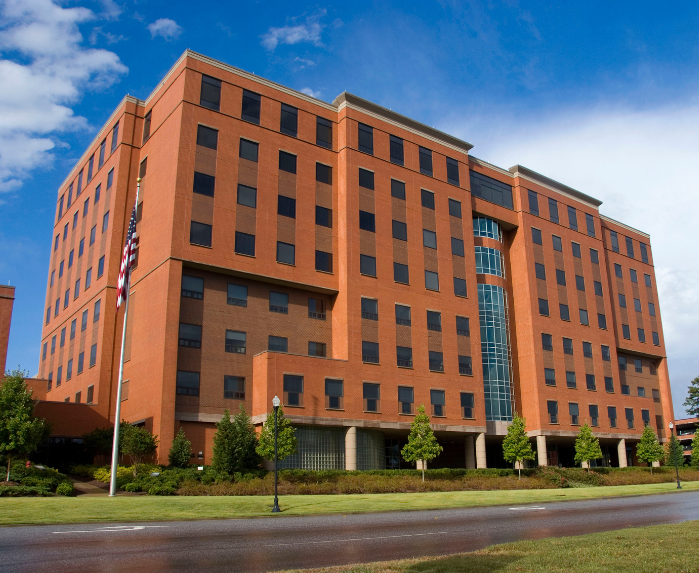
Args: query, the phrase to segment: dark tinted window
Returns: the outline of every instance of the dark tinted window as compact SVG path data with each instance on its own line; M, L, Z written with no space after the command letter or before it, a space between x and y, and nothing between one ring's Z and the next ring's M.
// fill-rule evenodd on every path
M458 218L462 218L461 202L453 199L449 199L448 202L449 208L449 212L450 216L453 216Z
M378 301L375 299L365 298L361 298L361 314L362 318L371 320L378 321Z
M295 174L297 166L297 159L295 155L279 150L279 169L283 171Z
M193 244L202 246L211 247L212 237L212 226L207 224L191 221L190 234L190 243Z
M395 306L396 324L407 326L411 326L411 307L403 305L396 304Z
M550 198L548 199L549 211L549 217L552 222L559 223L558 205L556 200Z
M466 317L456 316L456 325L457 335L462 336L470 336L470 330L469 319Z
M474 196L488 201L513 210L512 186L506 184L471 170L470 175L471 191Z
M293 265L295 264L295 245L277 241L277 262Z
M215 150L217 149L218 134L217 130L202 125L198 125L197 136L197 145L209 148Z
M612 249L615 252L619 253L618 234L614 231L610 231L610 238Z
M221 82L220 80L204 75L202 77L200 100L200 105L216 111L220 111Z
M559 311L561 320L568 321L570 321L570 316L569 309L568 305L564 304L559 304Z
M285 374L283 381L283 389L285 397L285 405L292 406L302 406L303 402L303 388L304 378L301 376L297 376Z
M332 147L332 124L330 121L320 117L317 117L316 130L316 144L331 149Z
M548 300L544 299L538 299L539 310L539 314L545 316L549 316L549 309Z
M641 256L642 262L646 263L646 265L649 261L648 258L647 245L643 243L639 243L640 247Z
M375 232L375 214L359 210L359 225L360 229L372 232Z
M240 254L251 256L255 256L255 235L248 234L240 232L235 232L235 253Z
M538 196L536 192L529 190L528 189L529 212L534 215L539 216Z
M360 274L376 277L376 261L375 257L367 255L360 254Z
M592 282L594 283L594 289L595 295L599 296L603 296L602 286L601 282L597 281Z
M392 179L391 180L391 195L396 198L403 200L405 200L405 183Z
M432 231L426 230L428 229L423 229L423 246L433 249L437 249L436 233Z
M399 221L393 220L392 223L392 228L393 238L398 239L403 241L407 241L407 224Z
M425 288L429 290L439 291L439 282L438 273L425 270Z
M358 126L358 150L373 155L373 128L365 124L359 123Z
M215 177L210 175L202 174L204 173L194 172L193 191L195 193L212 197L214 196L215 182Z
M316 181L327 184L332 184L332 169L330 166L320 163L316 163Z
M403 166L404 164L404 147L402 139L392 135L390 135L390 161L395 164Z
M562 252L562 242L561 237L554 235L552 235L552 245L554 250L557 251Z
M295 137L297 136L298 126L298 110L297 108L281 103L280 132Z
M599 264L599 262L598 251L594 249L590 248L590 254L591 262L594 264Z
M315 270L320 271L332 273L333 269L332 262L332 253L321 251L315 250Z
M243 90L241 118L252 123L259 124L260 120L261 96L258 94L247 90Z
M452 254L462 257L466 256L465 255L464 250L464 245L463 240L456 238L452 237L451 242Z
M458 161L454 159L448 157L446 158L447 174L447 181L452 184L458 186L460 185L460 179L459 174Z
M467 286L465 280L457 277L453 277L454 288L454 292L455 296L463 297L467 297Z
M540 230L535 228L532 228L532 237L533 243L537 244L542 245L542 235Z
M594 220L593 216L589 214L585 214L586 219L587 233L590 237L595 237L595 229Z
M545 267L544 265L539 263L535 263L535 275L537 279L546 280L546 276Z
M626 244L627 254L630 258L634 258L635 257L634 253L633 242L631 238L626 236L625 240Z
M560 285L565 286L566 282L565 271L560 269L556 269L556 276L557 284Z
M145 143L150 136L151 125L152 111L149 111L145 116L144 121L142 142ZM82 181L80 177L78 187L80 189ZM82 176L82 170L80 174ZM89 182L90 177L88 177Z
M359 186L362 187L373 190L374 188L374 173L365 169L359 168Z
M567 210L568 212L569 227L573 230L578 230L577 218L577 214L575 208L568 206Z
M237 203L243 205L253 208L256 208L256 189L251 187L240 184L238 184L237 197Z
M259 144L242 138L240 140L239 152L239 156L244 159L255 162L259 161L258 160L258 156Z
M199 396L200 373L196 372L178 371L176 377L176 393L182 395Z
M434 210L435 208L434 195L435 194L422 188L421 193L421 200L422 206Z
M409 284L409 272L408 267L409 266L394 262L394 282L405 284Z
M577 290L585 292L585 286L584 277L580 276L581 275L577 275L575 276L576 282L576 286Z
M325 227L332 228L332 210L320 206L316 206L316 224Z
M432 163L432 151L426 148L420 147L419 150L419 158L420 172L427 175L432 176L433 172Z
M572 252L573 256L577 258L581 258L581 252L580 245L577 243L572 242Z
M281 195L278 195L278 213L279 215L295 219L296 209L296 200L292 198Z

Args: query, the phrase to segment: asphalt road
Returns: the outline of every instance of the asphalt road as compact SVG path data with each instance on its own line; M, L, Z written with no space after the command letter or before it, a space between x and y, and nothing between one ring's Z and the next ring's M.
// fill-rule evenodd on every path
M282 569L339 565L413 557L442 555L479 549L498 543L558 536L567 536L639 526L680 522L699 518L699 492L680 492L672 494L551 503L536 505L345 515L167 522L14 527L0 528L0 571L14 572L169 572L192 571L261 572Z

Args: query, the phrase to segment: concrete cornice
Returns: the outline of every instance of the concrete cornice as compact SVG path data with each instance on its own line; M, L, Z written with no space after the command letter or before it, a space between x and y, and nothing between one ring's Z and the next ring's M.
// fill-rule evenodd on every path
M531 181L583 203L588 206L598 209L603 202L559 182L538 173L530 169L520 165L511 166L509 170L514 176Z
M188 49L185 52L168 74L172 72L183 58L188 57L197 60L265 86L282 92L337 113L337 107L333 105L303 93L266 79L251 73L208 57ZM167 74L163 82L168 78Z
M338 111L348 107L395 126L460 152L468 154L473 145L441 131L374 103L347 92L342 92L333 102Z
M555 437L564 437L577 438L580 433L576 431L556 430L534 430L526 432L528 437L542 436ZM641 439L641 435L637 434L609 433L610 432L594 432L594 436L597 438L608 439L623 439L637 441Z
M506 170L477 157L470 155L469 158L469 162L486 168L491 169L501 174L506 176L511 179L515 179L512 173Z
M633 232L641 235L649 239L650 239L650 235L644 232L627 225L609 217L604 215L600 215L600 218L615 225L617 225L623 228Z

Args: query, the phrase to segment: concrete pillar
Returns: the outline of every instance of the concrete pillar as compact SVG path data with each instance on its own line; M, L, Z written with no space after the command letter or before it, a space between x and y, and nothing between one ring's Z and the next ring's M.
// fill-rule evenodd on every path
M618 443L618 448L619 468L623 468L627 467L626 444L624 439L620 439Z
M548 466L547 455L546 436L540 435L536 437L537 448L538 466Z
M475 442L473 434L467 434L465 440L465 451L466 469L476 469L475 446Z
M476 438L475 442L476 458L476 465L478 469L483 469L487 468L486 448L485 439L485 433L479 433Z
M357 427L348 427L345 437L345 469L352 471L357 469Z

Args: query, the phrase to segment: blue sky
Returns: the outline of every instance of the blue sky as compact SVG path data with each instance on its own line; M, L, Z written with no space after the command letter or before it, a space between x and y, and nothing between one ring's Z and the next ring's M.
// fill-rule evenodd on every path
M473 154L503 167L521 163L602 200L601 212L651 234L676 412L680 416L688 382L699 374L695 329L699 321L699 274L694 246L699 240L693 214L699 212L699 186L695 172L698 157L699 109L699 4L681 1L661 10L656 2L519 2L515 0L480 2L362 2L327 4L276 2L238 2L213 5L129 0L54 3L49 0L0 0L0 283L17 286L8 362L36 374L57 187L126 92L144 99L187 47L330 102L345 89L474 143Z

